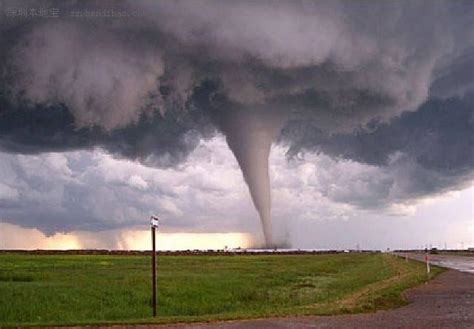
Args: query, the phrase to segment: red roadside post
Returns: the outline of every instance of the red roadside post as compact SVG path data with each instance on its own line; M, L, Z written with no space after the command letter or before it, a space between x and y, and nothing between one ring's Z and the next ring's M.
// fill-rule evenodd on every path
M150 219L151 228L152 240L152 299L153 317L156 317L156 230L158 227L159 223L159 219L155 216L151 216Z

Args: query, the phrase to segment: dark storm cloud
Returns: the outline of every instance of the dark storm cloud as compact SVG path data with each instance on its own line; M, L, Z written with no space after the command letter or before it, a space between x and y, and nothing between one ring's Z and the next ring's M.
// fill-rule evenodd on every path
M58 20L7 18L2 25L2 93L16 104L37 105L62 104L68 108L77 127L100 127L109 131L135 123L144 115L165 114L185 110L196 89L211 80L219 86L208 98L224 98L237 107L282 111L291 117L299 115L305 119L309 118L325 130L350 130L363 126L374 119L387 120L406 111L413 111L429 97L431 84L433 95L452 96L472 88L472 80L459 73L472 66L470 61L473 45L472 19L473 7L469 2L438 2L355 4L348 2L234 2L202 1L194 3L178 1L137 1L114 4L115 9L140 11L144 17L114 20L100 18L78 19L69 15L81 9L99 12L108 6L102 2L39 2L44 6L57 6L62 15ZM20 7L21 3L6 2L5 7ZM218 111L226 111L221 105Z
M0 148L5 151L14 153L33 154L44 152L54 152L69 151L77 149L89 149L98 146L118 155L133 159L137 159L146 164L162 166L172 166L182 162L198 143L200 138L211 136L215 130L205 113L190 109L184 112L171 112L164 117L158 114L150 117L141 117L138 122L112 131L106 131L97 127L77 127L70 111L65 106L37 106L33 108L15 108L11 106L5 106L0 112Z
M367 2L243 1L133 1L110 4L105 2L6 2L4 8L38 6L59 8L60 18L36 18L2 17L0 29L0 148L6 152L30 154L101 147L114 154L155 166L174 166L184 161L200 140L214 135L218 129L225 134L242 167L246 180L253 176L251 162L257 157L248 148L240 152L236 146L257 129L263 133L262 146L270 143L276 120L283 128L280 140L290 145L290 154L306 151L320 152L392 170L405 177L396 198L352 200L340 196L340 201L368 207L400 200L459 188L473 177L473 99L474 5L468 1ZM137 18L71 18L71 12L98 11L111 8L141 15ZM392 189L390 181L383 180L375 189ZM253 198L258 209L258 199L270 199L265 196Z
M378 166L387 165L390 156L397 152L401 152L416 160L416 162L425 168L448 173L464 172L471 169L474 165L474 153L472 152L474 144L474 92L461 98L453 98L442 100L431 100L425 103L415 112L406 113L388 123L375 124L370 128L347 134L329 134L322 131L309 122L296 121L288 124L282 134L282 138L290 143L289 155L295 155L301 151L307 150L321 152L338 157Z
M320 152L339 158L351 160L375 166L390 168L394 177L402 175L406 176L402 194L398 195L395 199L403 200L441 192L466 186L474 177L474 93L461 97L442 100L431 100L422 105L417 111L403 114L389 123L377 124L369 131L365 130L349 134L327 134L307 122L297 122L289 123L282 133L281 139L288 142L290 146L288 154L291 157L305 151ZM362 205L371 200L353 200L349 202ZM393 182L389 183L384 189L392 189ZM377 200L378 207L386 203L381 200ZM388 202L393 202L394 198L389 198ZM380 191L379 195L385 195Z

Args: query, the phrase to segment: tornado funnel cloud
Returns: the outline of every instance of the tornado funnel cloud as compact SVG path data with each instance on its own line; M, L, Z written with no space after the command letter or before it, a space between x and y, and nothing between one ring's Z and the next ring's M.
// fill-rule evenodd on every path
M226 137L227 144L235 156L241 169L255 207L260 217L266 247L271 247L275 246L272 228L271 211L271 192L269 172L269 156L273 140L280 130L283 124L283 120L278 116L270 116L263 112L239 111L240 112L229 113L221 117L219 121L219 125Z

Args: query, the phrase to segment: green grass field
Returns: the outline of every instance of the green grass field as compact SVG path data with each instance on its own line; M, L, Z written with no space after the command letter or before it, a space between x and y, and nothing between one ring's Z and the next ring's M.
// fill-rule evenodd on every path
M4 254L0 256L0 326L20 325L87 324L110 322L128 323L139 322L166 322L210 320L305 314L334 314L354 312L364 312L401 305L404 301L400 292L427 279L423 264L412 261L407 262L390 255L376 254L295 255L227 256L159 256L158 261L158 318L151 318L150 258L139 256L28 255ZM439 273L440 269L435 268L433 274Z

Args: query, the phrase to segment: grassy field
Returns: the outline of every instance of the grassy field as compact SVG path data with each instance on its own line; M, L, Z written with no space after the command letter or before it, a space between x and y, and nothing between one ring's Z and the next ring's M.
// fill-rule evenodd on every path
M380 254L292 255L232 256L163 256L158 258L158 318L151 318L150 277L150 257L134 256L32 255L2 254L0 258L0 326L18 325L57 324L76 324L112 322L126 323L137 322L167 322L259 317L299 314L333 314L370 311L401 305L404 301L400 292L427 279L423 264L412 261L408 262L390 255ZM439 273L440 269L435 268L433 274Z

